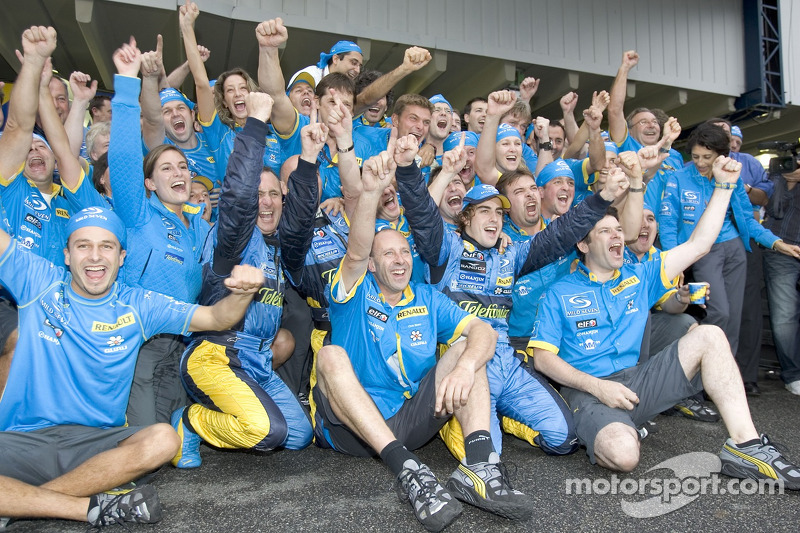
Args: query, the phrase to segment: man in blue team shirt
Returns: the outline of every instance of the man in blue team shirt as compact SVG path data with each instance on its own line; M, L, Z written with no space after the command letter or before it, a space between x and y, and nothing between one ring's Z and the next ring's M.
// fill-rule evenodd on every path
M351 455L366 456L378 454L396 476L418 519L430 531L441 531L462 512L458 499L509 518L524 519L532 513L532 502L509 485L489 435L489 402L485 363L491 358L497 337L491 327L460 309L429 285L409 283L413 261L407 240L396 230L388 229L373 234L375 211L386 184L394 174L394 138L387 151L365 162L362 179L364 188L353 217L347 252L331 284L332 345L324 346L317 355L317 383L311 394L317 444ZM444 487L412 451L426 443L455 414L464 428L466 456ZM450 343L466 336L436 361L437 342ZM397 141L405 154L418 143L412 135Z
M265 279L261 271L252 267L237 267L225 283L232 294L211 308L188 304L154 292L133 288L115 281L125 257L125 227L120 218L107 209L92 207L81 211L70 219L65 257L67 271L23 249L4 232L0 231L0 281L20 304L19 348L11 365L9 380L0 405L0 517L52 517L87 521L96 527L125 521L157 522L162 513L155 489L147 485L104 493L141 477L169 461L178 449L178 437L169 425L163 423L144 427L125 427L125 413L137 352L147 338L163 332L178 334L229 328L243 316L248 304Z
M530 346L537 369L563 385L561 392L572 408L578 436L592 462L613 470L631 471L639 464L640 444L636 427L681 399L704 388L717 405L730 435L719 454L723 473L732 477L781 480L789 489L800 489L800 470L781 455L766 435L759 435L753 424L739 372L723 332L716 326L700 325L641 365L637 363L648 311L665 293L676 285L679 274L709 250L720 230L741 168L740 163L720 156L713 164L715 189L704 215L688 241L663 255L661 261L648 261L634 265L624 265L624 239L620 223L613 215L605 216L577 246L582 258L577 271L553 285L543 298L533 329Z

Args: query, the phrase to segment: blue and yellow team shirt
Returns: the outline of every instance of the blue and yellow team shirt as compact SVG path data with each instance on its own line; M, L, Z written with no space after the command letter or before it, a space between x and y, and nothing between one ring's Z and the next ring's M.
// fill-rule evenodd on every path
M508 333L510 337L529 338L542 296L547 289L555 282L570 274L573 265L578 259L577 250L571 252L542 268L529 273L519 278L514 285L512 293L512 305L508 320Z
M528 240L530 240L533 235L528 234L527 232L523 230L515 223L513 221L507 213L503 216L503 232L507 234L513 242L518 242ZM546 225L540 215L539 231L545 229Z
M649 261L637 264L624 264L606 283L600 283L582 262L578 264L578 270L552 285L540 303L528 348L541 348L555 353L575 368L596 377L604 377L637 364L648 311L654 305L663 301L668 291L676 286L678 278L668 279L663 270L665 252L661 261Z
M161 294L115 283L108 295L97 299L85 299L71 290L71 273L25 250L13 240L0 259L0 280L19 304L19 338L7 385L0 402L0 431L31 431L55 425L80 425L92 427L123 427L134 369L139 348L146 339L158 333L186 334L197 306L175 300Z
M244 127L239 125L231 128L222 122L216 112L209 123L200 121L206 146L215 162L216 173L221 183L225 176L228 160L233 150L235 136ZM273 132L266 136L266 147L262 163L280 177L280 168L285 160L282 156L277 134Z
M353 130L363 127L384 128L391 128L392 122L390 117L385 116L378 122L374 124L370 124L362 114L353 119Z
M459 308L430 285L413 283L407 287L400 302L393 307L385 301L372 273L365 272L348 294L341 284L341 266L331 284L331 302L332 342L346 350L358 379L386 420L392 416L416 393L423 378L436 365L437 343L450 344L460 337L467 324L475 318Z
M77 187L73 190L52 183L49 201L31 180L27 180L21 170L9 179L0 178L0 192L11 232L21 246L46 259L57 266L64 266L64 249L67 239L66 226L71 215L85 207L104 206L105 202L82 170Z

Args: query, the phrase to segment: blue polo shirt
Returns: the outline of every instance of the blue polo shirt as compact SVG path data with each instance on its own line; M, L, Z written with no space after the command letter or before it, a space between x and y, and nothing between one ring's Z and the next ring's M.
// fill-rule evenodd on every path
M667 279L663 269L664 261L660 260L633 264L625 264L605 283L600 283L581 261L578 265L578 270L557 282L546 292L540 304L528 347L544 349L555 353L576 369L599 378L604 377L637 364L643 335L649 310L654 305L661 302L668 291L676 286L679 278Z
M139 346L148 338L159 333L186 334L197 306L178 301L164 295L115 283L107 296L97 299L85 299L72 290L70 273L23 249L13 240L0 259L0 280L19 304L19 338L7 385L0 401L0 431L31 431L55 425L80 425L94 427L114 427L123 426Z
M405 289L402 299L393 307L386 302L371 272L365 272L350 292L346 292L341 282L341 265L331 284L331 302L332 342L347 351L355 373L365 390L372 398L385 419L390 418L417 392L421 381L437 361L437 343L450 344L460 337L466 325L475 317L460 309L445 296L428 284L411 284Z

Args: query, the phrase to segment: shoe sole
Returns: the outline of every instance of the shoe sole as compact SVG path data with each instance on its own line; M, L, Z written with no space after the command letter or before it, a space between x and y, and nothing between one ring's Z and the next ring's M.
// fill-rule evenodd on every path
M437 519L442 519L443 523L435 524L427 524L415 516L420 524L428 531L433 533L437 533L443 530L453 523L463 512L463 507L455 498L447 507L441 510L435 515ZM443 513L445 512L450 513L451 517L444 514L439 515L439 513Z
M467 487L454 483L452 479L447 482L446 487L457 499L478 508L508 519L515 520L527 520L531 518L533 514L532 508L509 502L487 500L480 497Z
M682 416L689 419L698 421L712 423L717 422L721 419L718 414L713 416L707 415L702 415L688 408L680 406L674 406L672 409L662 412L663 415L668 416Z

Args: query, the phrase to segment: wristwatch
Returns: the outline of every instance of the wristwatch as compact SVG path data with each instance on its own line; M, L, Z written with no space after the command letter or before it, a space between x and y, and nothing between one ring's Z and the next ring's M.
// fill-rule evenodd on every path
M543 142L539 144L539 150L545 150L552 151L553 147L551 140L546 142Z

